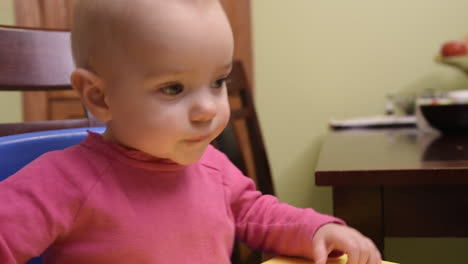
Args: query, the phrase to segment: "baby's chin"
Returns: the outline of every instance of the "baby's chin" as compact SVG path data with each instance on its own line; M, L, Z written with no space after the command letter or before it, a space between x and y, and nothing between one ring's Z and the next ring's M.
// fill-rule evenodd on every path
M208 145L207 145L200 147L195 150L188 151L186 152L178 153L171 158L172 161L182 165L189 165L193 164L197 162L201 159L205 152Z

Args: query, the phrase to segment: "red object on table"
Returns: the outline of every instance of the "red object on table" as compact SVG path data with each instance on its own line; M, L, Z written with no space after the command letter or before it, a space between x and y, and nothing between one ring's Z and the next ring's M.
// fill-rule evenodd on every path
M444 43L441 49L441 54L443 57L460 56L467 55L467 48L464 42L462 41L451 41Z

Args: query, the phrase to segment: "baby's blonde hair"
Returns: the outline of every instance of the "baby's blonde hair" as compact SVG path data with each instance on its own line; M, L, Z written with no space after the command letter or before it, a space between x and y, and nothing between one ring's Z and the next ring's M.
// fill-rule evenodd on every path
M131 0L79 0L76 4L73 16L71 39L73 57L77 68L82 68L99 73L106 71L113 71L110 68L118 67L120 63L128 63L127 56L132 45L131 40L138 36L146 34L153 34L157 31L152 28L153 24L149 23L152 32L147 33L148 27L141 26L145 16L151 17L166 13L171 11L164 10L169 4L193 6L195 10L198 6L211 6L215 5L220 11L224 12L218 0ZM161 32L167 31L167 29L162 29Z
M95 70L112 57L120 43L121 38L119 32L120 19L125 19L125 12L121 12L125 1L112 0L114 1L96 0L78 0L74 10L71 34L72 53L77 68L82 68L90 70Z

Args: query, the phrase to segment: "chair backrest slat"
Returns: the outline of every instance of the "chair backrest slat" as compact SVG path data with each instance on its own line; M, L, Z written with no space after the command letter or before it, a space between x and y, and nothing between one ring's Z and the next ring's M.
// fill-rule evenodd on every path
M70 44L70 31L23 28L4 26L0 26L0 91L37 91L68 90L72 89L70 82L70 76L75 67L73 61ZM26 122L4 124L0 124L0 136L5 136L15 134L46 130L86 127L104 126L104 123L98 121L87 113L87 118L54 121Z
M15 28L0 26L0 90L14 90L31 91L58 90L71 89L70 82L70 75L74 68L70 45L70 33L66 31L54 31L31 29Z

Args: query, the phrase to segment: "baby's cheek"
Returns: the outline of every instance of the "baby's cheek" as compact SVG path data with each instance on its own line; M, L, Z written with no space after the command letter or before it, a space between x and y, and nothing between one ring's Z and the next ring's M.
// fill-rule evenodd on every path
M223 105L221 109L219 114L222 121L221 123L224 125L223 129L226 126L229 121L230 117L230 113L231 113L229 104L225 103L227 104Z

